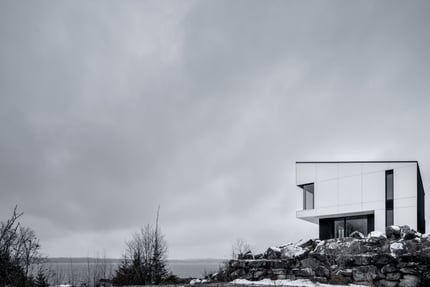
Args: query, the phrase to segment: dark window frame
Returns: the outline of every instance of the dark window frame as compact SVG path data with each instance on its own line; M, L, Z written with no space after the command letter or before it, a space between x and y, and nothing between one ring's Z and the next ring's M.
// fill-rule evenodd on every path
M374 230L374 214L373 213L369 214L359 215L348 216L344 216L327 218L319 219L319 238L323 240L332 238L336 238L336 233L335 220L342 221L344 229L344 236L347 237L351 234L346 234L347 228L347 221L355 219L365 219L367 223L367 230L364 235L368 234Z
M303 190L303 210L310 210L315 209L315 184L313 183L309 183L301 185L301 187ZM312 207L308 207L307 204L307 192L312 193ZM305 188L308 186L312 186L312 191L310 191Z
M386 226L393 225L394 223L394 174L393 170L386 170L385 173L385 224ZM389 187L391 187L391 190L389 190Z

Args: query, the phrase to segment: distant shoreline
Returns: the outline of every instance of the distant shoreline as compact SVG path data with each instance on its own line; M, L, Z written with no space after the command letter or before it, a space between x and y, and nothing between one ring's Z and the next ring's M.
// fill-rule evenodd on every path
M89 266L105 266L109 272L113 272L122 264L123 259L115 258L103 258L81 257L53 257L49 258L46 258L46 261L41 263L47 265L47 267L65 276L72 276L76 278L83 278L87 274ZM208 274L216 272L224 265L227 260L223 259L202 259L170 259L166 260L167 270L180 278L202 278L203 274Z
M96 263L100 262L113 263L121 263L123 260L123 258L107 258L87 257L50 257L46 258L46 263ZM222 263L229 260L229 259L206 258L196 258L194 259L167 259L166 261L169 263L197 263L201 262L208 263Z

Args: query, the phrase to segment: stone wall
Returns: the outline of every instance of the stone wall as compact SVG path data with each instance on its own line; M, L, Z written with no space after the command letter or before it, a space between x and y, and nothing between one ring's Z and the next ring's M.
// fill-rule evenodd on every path
M374 232L365 238L362 234L356 232L347 238L323 240L310 240L300 245L287 245L279 247L271 247L265 253L254 255L250 253L241 255L238 260L230 260L227 272L231 280L239 278L251 280L260 280L264 278L277 279L295 279L304 278L321 283L342 284L352 283L373 286L403 287L424 286L430 286L430 237L416 232L405 226L400 227L392 226L387 228L386 233Z

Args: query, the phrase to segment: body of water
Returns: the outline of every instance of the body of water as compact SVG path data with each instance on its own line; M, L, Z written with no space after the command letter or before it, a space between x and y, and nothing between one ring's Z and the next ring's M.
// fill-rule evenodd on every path
M51 259L44 265L51 273L52 281L57 283L70 282L77 284L81 282L86 282L90 278L98 277L99 278L109 278L114 274L121 261L119 260L92 260L89 262L84 260L80 261L75 259L70 260L64 259ZM182 278L201 278L206 274L217 272L223 264L224 260L212 259L201 259L197 260L169 260L167 263L167 268L175 275Z

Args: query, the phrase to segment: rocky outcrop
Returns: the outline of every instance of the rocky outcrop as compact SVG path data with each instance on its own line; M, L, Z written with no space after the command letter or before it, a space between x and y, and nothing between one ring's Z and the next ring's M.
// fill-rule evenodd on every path
M389 226L385 234L380 232L372 232L366 237L354 232L353 237L339 239L319 240L311 240L299 245L290 244L278 247L270 247L265 253L254 255L248 254L242 257L248 259L230 260L228 270L229 279L241 278L251 280L260 280L264 278L277 279L293 279L306 278L320 283L343 284L353 283L371 286L391 287L430 286L430 236L422 235L406 226Z

